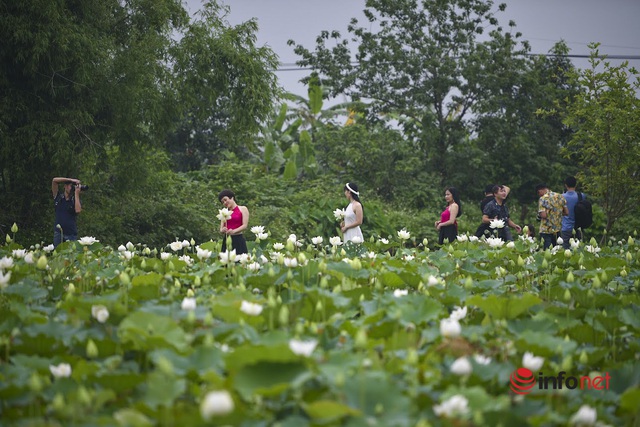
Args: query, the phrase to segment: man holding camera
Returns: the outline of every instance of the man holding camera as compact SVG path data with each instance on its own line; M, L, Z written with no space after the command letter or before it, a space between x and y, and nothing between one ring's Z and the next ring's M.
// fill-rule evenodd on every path
M54 248L64 241L77 240L77 216L81 211L80 192L87 187L82 186L80 180L71 178L57 177L52 179L52 192L54 200L55 210L54 239ZM62 182L64 185L64 192L60 191L59 186Z

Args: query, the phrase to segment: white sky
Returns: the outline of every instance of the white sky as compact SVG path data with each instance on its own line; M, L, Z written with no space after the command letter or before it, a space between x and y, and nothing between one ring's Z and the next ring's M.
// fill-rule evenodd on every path
M589 54L587 44L591 42L601 42L600 53L612 55L640 55L640 0L504 0L493 3L507 3L506 12L496 14L501 24L506 29L509 20L515 20L517 30L523 34L522 38L530 42L533 53L546 53L557 40L564 39L573 54ZM268 45L276 52L285 68L294 68L293 64L298 58L293 52L293 48L287 45L287 40L292 39L313 51L315 39L322 30L339 30L344 37L348 34L346 28L352 17L357 17L361 23L365 23L362 13L366 0L220 0L232 8L227 20L233 25L256 17L259 26L258 45ZM297 81L310 73L306 71L278 71L277 75L282 86L287 90L304 96L307 90ZM203 0L184 0L193 14L201 7ZM585 60L576 60L576 65L581 68L587 65ZM640 60L631 60L630 65L640 68Z

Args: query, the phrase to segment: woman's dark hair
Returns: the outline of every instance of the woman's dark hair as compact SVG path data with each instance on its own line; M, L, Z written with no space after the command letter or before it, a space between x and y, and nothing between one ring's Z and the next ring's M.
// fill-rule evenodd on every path
M353 199L362 204L362 203L359 198L359 195L353 192L358 192L358 188L357 184L350 182L349 182L345 185L344 190L349 190L351 194Z
M450 192L452 196L454 201L458 206L458 212L457 217L458 217L462 216L463 212L462 206L458 190L454 187L447 187L444 192L448 191Z
M221 203L222 199L223 198L226 196L226 197L235 199L235 195L234 192L228 189L224 189L219 193L218 198Z

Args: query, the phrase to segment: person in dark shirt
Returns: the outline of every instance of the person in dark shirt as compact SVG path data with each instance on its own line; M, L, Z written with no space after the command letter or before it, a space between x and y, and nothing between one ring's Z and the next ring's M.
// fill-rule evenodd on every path
M494 200L487 203L483 211L483 223L490 225L491 221L496 219L504 221L504 226L501 228L496 228L498 236L505 241L509 241L514 240L509 229L510 228L514 228L519 234L521 231L521 227L513 222L510 218L508 208L506 205L505 200L508 194L505 186L497 185L493 187Z
M491 184L486 186L484 191L485 195L483 199L480 203L480 209L482 213L487 204L496 199L493 193L493 189L497 184ZM481 222L476 231L475 234L478 238L490 234L490 229L488 223ZM501 186L505 189L507 197L511 189L508 186Z
M77 216L81 211L80 193L81 189L81 182L77 179L61 177L57 177L52 179L52 191L55 209L54 238L54 248L64 241L77 240L78 233L77 228ZM64 183L64 190L60 192L59 185Z

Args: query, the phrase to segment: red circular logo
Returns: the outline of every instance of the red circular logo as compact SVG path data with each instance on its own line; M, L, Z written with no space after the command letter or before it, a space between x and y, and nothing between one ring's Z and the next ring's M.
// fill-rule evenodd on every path
M520 395L529 393L530 389L534 387L535 383L535 378L531 370L524 368L519 368L513 372L510 377L510 387L513 392Z

